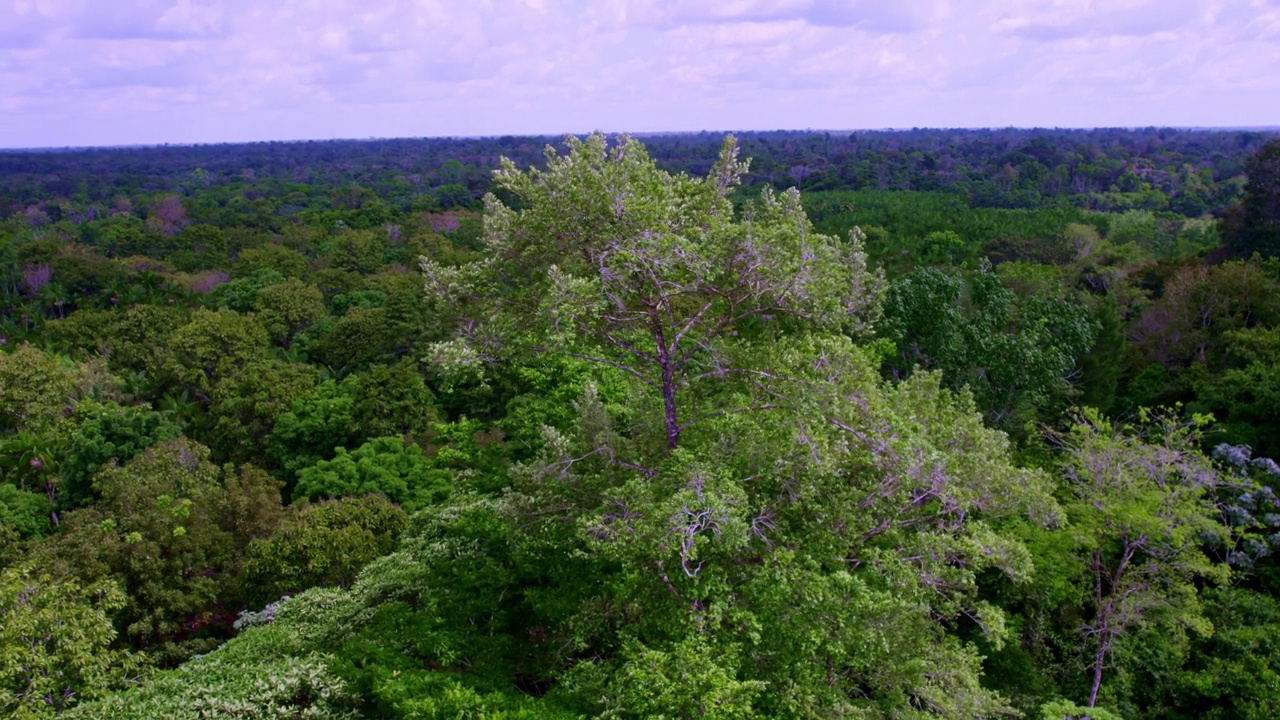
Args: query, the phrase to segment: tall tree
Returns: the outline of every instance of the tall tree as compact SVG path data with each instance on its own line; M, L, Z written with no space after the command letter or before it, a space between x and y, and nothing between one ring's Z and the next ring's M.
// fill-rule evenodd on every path
M1245 168L1248 178L1243 201L1238 205L1228 209L1223 218L1220 232L1227 248L1235 257L1248 257L1256 252L1269 256L1280 255L1280 140L1275 140L1263 146L1246 160Z
M1146 439L1120 430L1094 413L1085 414L1068 438L1067 480L1073 497L1066 507L1092 588L1088 600L1093 613L1081 629L1092 644L1092 681L1087 706L1096 705L1106 666L1118 640L1137 625L1156 624L1188 627L1208 635L1213 629L1201 610L1196 583L1203 580L1220 583L1229 573L1227 565L1216 564L1205 554L1205 541L1226 536L1219 511L1209 494L1219 482L1213 465L1197 449L1194 431L1170 418L1157 418Z
M627 373L661 396L666 448L677 448L682 431L697 419L681 403L703 383L750 370L735 366L729 346L756 333L771 320L795 319L815 328L865 328L877 307L877 278L867 271L856 233L847 244L814 232L795 190L777 196L767 190L738 220L729 196L747 170L732 136L725 141L716 164L705 179L659 171L640 143L623 136L612 146L598 133L584 140L566 139L570 152L561 157L548 147L546 170L520 171L507 159L495 174L495 186L520 201L516 210L491 195L486 198L484 260L457 268L423 258L428 295L441 311L452 310L458 321L458 339L435 347L437 362L457 364L501 357L516 348L539 350L555 348Z

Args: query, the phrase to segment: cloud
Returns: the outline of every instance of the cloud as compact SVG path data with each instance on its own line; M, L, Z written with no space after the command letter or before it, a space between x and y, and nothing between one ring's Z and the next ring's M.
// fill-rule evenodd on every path
M1086 36L1144 36L1183 28L1198 15L1197 0L1108 0L1104 3L1091 0L1050 0L1028 3L1007 13L995 24L997 33L1039 41L1053 41Z
M695 128L923 126L945 124L1198 124L1233 113L1242 125L1280 116L1280 76L1263 70L1280 66L1280 0L998 0L972 8L947 0L468 0L273 0L12 0L0 4L0 107L6 110L0 146L102 142L147 142L414 134L543 133L590 130L670 130Z
M78 71L72 83L76 87L90 89L100 89L130 87L143 87L176 89L188 87L195 78L195 74L190 67L178 65L166 65L137 68L119 68L105 67L85 68Z
M47 37L59 24L59 9L55 3L44 3L15 1L0 4L0 50L25 49L37 48L44 45Z
M225 31L223 6L209 0L132 0L128 2L102 2L98 0L80 2L70 18L69 31L73 37L87 39L125 40L142 39L182 40L186 39L220 37Z
M884 2L880 0L737 0L713 3L691 3L667 0L667 2L634 2L628 15L633 21L665 28L688 24L750 23L800 21L819 27L853 28L894 33L919 31L948 14L948 4L940 0L901 0L897 2Z

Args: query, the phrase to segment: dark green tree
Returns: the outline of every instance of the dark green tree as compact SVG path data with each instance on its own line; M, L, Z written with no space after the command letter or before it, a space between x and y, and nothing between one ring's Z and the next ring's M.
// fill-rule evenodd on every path
M1238 258L1246 258L1257 252L1265 256L1280 255L1280 140L1275 140L1263 146L1246 160L1245 171L1248 176L1244 199L1240 204L1231 208L1224 214L1220 229L1225 246L1232 255Z

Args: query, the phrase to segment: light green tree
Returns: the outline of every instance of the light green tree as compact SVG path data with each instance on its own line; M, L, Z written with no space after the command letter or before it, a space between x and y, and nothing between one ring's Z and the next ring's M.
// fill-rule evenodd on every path
M173 354L166 362L166 371L206 404L211 403L214 386L220 381L229 377L251 360L263 358L268 354L270 342L268 333L254 317L227 310L211 311L202 309L196 312L187 324L174 331L167 341Z
M0 712L16 720L53 717L78 703L97 699L138 680L148 666L139 655L109 647L117 635L109 614L124 605L124 594L111 582L83 586L71 580L59 581L28 566L7 569L0 573L0 669Z
M1069 459L1066 470L1071 497L1065 508L1090 587L1088 604L1093 614L1080 629L1092 645L1092 682L1087 706L1096 705L1109 658L1117 642L1137 625L1150 624L1186 627L1207 636L1214 630L1201 609L1197 583L1226 581L1229 566L1215 563L1205 552L1206 542L1222 543L1228 532L1209 493L1220 483L1212 463L1196 449L1198 437L1193 426L1188 427L1167 416L1143 417L1153 421L1145 437L1111 424L1096 413L1086 412L1066 438Z
M683 404L709 382L748 375L751 369L734 366L732 347L773 320L824 329L862 330L873 320L878 304L878 279L867 271L857 232L847 243L816 233L804 213L797 190L777 195L768 191L738 219L729 196L747 169L730 137L706 179L659 171L640 143L622 136L612 148L598 133L581 141L568 137L569 153L562 156L548 148L546 170L519 171L509 160L495 174L495 185L522 202L516 211L491 195L486 198L483 260L455 268L422 258L429 302L460 321L455 340L435 346L434 359L448 368L510 355L514 350L555 350L623 370L662 398L665 447L677 448L682 432L698 419Z
M281 283L265 287L258 291L253 307L258 313L258 319L276 342L286 348L290 347L294 336L308 328L326 315L323 296L317 287L295 278L290 278Z

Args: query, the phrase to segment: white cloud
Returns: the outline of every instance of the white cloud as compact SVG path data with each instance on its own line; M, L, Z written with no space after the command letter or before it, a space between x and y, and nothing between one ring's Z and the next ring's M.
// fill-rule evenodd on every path
M1235 116L1238 125L1280 118L1280 0L1009 0L973 7L945 0L730 0L692 3L673 0L395 0L372 4L358 0L135 0L14 0L0 4L0 105L6 112L0 145L62 144L345 136L774 127L1056 124L1207 124Z

